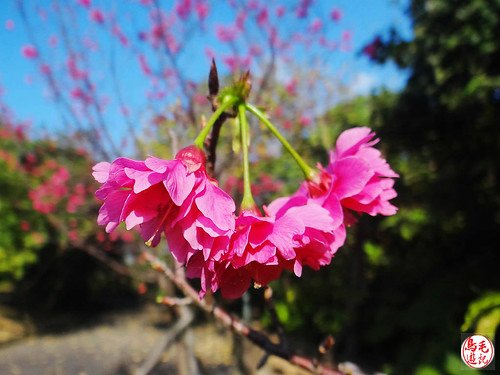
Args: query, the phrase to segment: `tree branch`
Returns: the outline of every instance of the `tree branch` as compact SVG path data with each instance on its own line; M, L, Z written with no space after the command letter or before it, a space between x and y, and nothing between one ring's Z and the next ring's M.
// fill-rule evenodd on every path
M212 316L226 327L229 328L237 334L245 337L253 343L264 350L270 355L274 355L284 359L292 364L315 374L326 375L343 375L344 373L321 365L314 359L298 355L290 349L274 343L263 333L247 325L240 319L230 314L212 302L199 298L198 293L195 289L191 287L185 278L177 275L162 261L152 254L146 251L142 254L155 270L163 274L175 284L187 297L191 298L194 304L204 311Z

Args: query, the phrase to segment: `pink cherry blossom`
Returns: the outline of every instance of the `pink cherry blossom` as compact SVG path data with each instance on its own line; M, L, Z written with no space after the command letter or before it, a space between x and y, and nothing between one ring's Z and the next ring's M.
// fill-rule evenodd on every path
M91 0L78 0L78 3L84 7L89 8L91 5Z
M7 21L6 19L5 25L5 29L11 31L9 30L13 30L15 28L15 24L13 20L9 19Z
M375 133L366 127L348 129L342 133L337 140L335 149L330 152L330 161L326 168L320 167L320 174L316 182L309 182L303 185L297 194L312 197L316 202L329 210L333 216L341 215L342 209L347 211L346 221L348 224L353 221L350 212L365 213L374 216L378 214L383 215L394 215L398 209L388 201L398 195L393 188L395 178L399 177L390 167L379 151L373 147L379 140L375 138Z
M307 127L312 125L313 121L310 116L305 115L301 115L299 119L299 124L303 127Z
M262 8L258 13L256 17L258 25L262 27L263 26L264 26L268 23L269 19L269 16L267 8Z
M70 177L69 172L65 167L59 167L47 181L29 191L29 197L32 202L33 208L37 211L44 214L49 214L55 211L57 205L68 192L68 188L67 183Z
M50 75L52 71L49 65L44 63L42 64L40 64L39 68L40 72L44 75Z
M33 45L29 44L23 46L21 50L22 54L25 58L32 59L34 59L38 57L39 56L38 51Z
M195 6L195 10L198 16L198 18L202 21L206 19L208 15L209 11L209 7L207 3L203 2L197 2Z
M298 81L296 78L292 78L285 86L285 90L286 90L288 95L292 96L296 96L297 94L297 89Z
M313 200L302 196L291 196L277 199L266 208L266 212L270 215L277 218L286 218L301 222L301 228L304 228L303 232L293 236L295 257L285 262L285 266L290 269L300 278L302 271L304 265L316 270L323 266L328 265L336 252L345 242L346 233L342 215L340 214L332 215L328 207L322 207Z
M312 20L312 21L309 28L312 33L316 33L322 30L323 26L321 19L317 18L316 18Z
M51 35L48 40L49 46L53 48L57 46L58 45L58 41L59 41L57 36L55 35Z
M343 16L343 14L341 10L337 8L333 8L335 9L332 9L330 16L332 20L336 22L340 21Z
M67 60L67 65L69 74L72 79L77 80L85 79L87 76L87 72L78 68L77 59L73 56L70 55Z
M253 282L264 286L279 277L283 270L288 269L293 271L297 276L301 276L303 266L308 266L314 269L329 264L336 251L345 241L345 232L342 220L334 220L326 209L303 196L279 198L264 209L267 215L263 216L256 210L243 210L236 221L235 229L227 251L222 253L211 262L204 262L199 256L193 257L188 265L188 274L201 278L202 294L210 288L213 292L220 288L223 298L240 298Z
M164 233L172 253L179 263L186 263L194 254L201 253L205 260L214 257L225 249L235 225L234 213L235 207L233 200L217 186L216 181L210 179L205 170L205 156L201 150L194 146L189 146L180 151L174 160L166 160L150 157L143 161L138 161L125 158L116 159L113 163L100 163L94 166L94 179L103 184L95 195L104 202L99 212L98 224L105 225L108 233L114 230L121 222L125 222L127 230L140 225L141 236L149 245L156 246Z
M385 159L382 157L381 152L372 146L378 143L379 139L373 139L376 134L366 127L360 127L347 130L340 135L337 141L335 150L330 153L330 162L327 168L328 172L337 174L338 185L346 184L350 179L349 175L353 172L345 170L347 164L351 163L353 158L368 164L371 173L370 177L359 193L353 195L353 191L349 194L344 194L342 202L343 206L358 212L365 212L373 216L378 214L385 215L394 215L398 209L388 201L398 195L393 188L395 178L400 176L393 171Z
M68 201L66 207L66 211L69 213L75 213L78 209L80 207L85 203L85 196L86 194L84 185L80 183L77 183L72 190L72 194L69 196Z
M105 17L103 12L99 9L95 8L90 11L90 19L95 22L99 24L103 24L105 21Z
M234 72L240 69L242 70L247 69L248 69L251 64L251 57L249 56L244 57L240 57L236 55L229 55L222 58L224 64L229 68L231 72Z
M126 47L129 45L129 41L127 37L123 32L119 25L115 23L112 27L112 34L117 37L120 42L122 46Z
M301 0L296 10L296 14L298 18L307 18L308 16L309 8L312 6L313 0Z
M181 0L179 1L178 1L175 8L177 14L182 20L186 20L189 16L191 12L191 0Z
M142 72L146 75L151 75L152 73L152 71L144 54L140 54L139 57L139 62Z
M235 39L237 35L237 29L234 27L229 26L217 25L216 28L216 35L218 39L222 42L233 42Z

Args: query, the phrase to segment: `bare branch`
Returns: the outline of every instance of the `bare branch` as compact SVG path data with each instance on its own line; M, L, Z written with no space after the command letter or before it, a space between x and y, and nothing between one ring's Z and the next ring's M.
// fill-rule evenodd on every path
M211 315L226 327L229 328L237 334L245 337L264 350L270 355L274 355L284 359L292 364L315 374L326 375L344 375L344 373L321 365L314 359L298 355L288 348L283 348L281 344L276 344L271 341L267 335L247 325L240 319L231 315L223 309L219 307L213 302L209 302L205 299L200 299L196 290L192 288L184 277L180 277L168 267L165 263L149 252L144 252L143 256L152 266L155 270L162 273L174 283L187 297L191 298L194 304L207 313Z

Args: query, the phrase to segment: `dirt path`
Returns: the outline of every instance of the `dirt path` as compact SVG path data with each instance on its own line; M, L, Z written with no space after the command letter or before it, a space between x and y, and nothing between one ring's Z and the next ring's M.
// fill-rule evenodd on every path
M129 368L142 362L146 356L159 340L163 334L163 330L152 325L150 314L142 312L136 312L123 315L113 315L92 327L59 334L53 334L31 337L14 343L0 350L0 374L4 375L81 375L85 374L90 375L127 374Z
M148 355L162 340L168 329L169 323L158 309L109 315L92 325L76 330L30 337L0 348L0 375L129 375L144 362ZM234 338L230 332L213 324L206 324L192 328L182 340L178 341L164 353L160 362L149 375L167 374L172 375L181 374L177 366L184 367L189 360L186 353L192 353L191 359L196 358L200 372L211 375L235 375L243 373L235 363L234 348ZM284 374L301 375L306 373L275 357L271 357L263 369L257 370L256 365L264 353L253 345L244 340L241 350L244 354L244 361L249 374L264 375ZM184 374L193 372L184 368ZM186 346L192 349L186 351Z

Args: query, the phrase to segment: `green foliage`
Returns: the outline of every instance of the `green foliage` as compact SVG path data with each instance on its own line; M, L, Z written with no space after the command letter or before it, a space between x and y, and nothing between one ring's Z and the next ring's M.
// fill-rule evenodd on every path
M377 56L383 61L392 60L410 72L408 83L401 93L381 92L375 96L356 98L329 110L311 133L309 141L302 141L303 153L309 152L312 160L325 157L340 132L347 127L366 125L372 127L382 139L382 150L393 167L401 175L396 187L399 195L395 202L399 209L398 215L380 220L362 220L348 231L352 240L337 253L331 266L317 272L305 271L301 280L286 276L275 288L277 299L286 305L286 313L281 314L290 330L297 331L318 341L329 332L335 336L337 358L359 361L390 373L447 374L476 373L461 364L457 347L461 329L497 333L499 319L498 296L499 284L498 273L499 255L496 247L499 242L500 197L498 193L500 142L500 100L499 96L500 60L500 1L478 0L413 0L409 9L415 32L411 40L404 40L394 31ZM284 182L294 167L284 166L280 176ZM286 302L287 290L293 290L294 302Z
M498 45L500 2L483 0L461 1L431 0L413 0L410 7L414 30L413 40L405 41L394 32L376 56L395 61L410 72L408 83L400 95L393 96L383 93L373 100L372 123L377 124L389 160L401 176L398 186L398 215L385 220L371 233L377 233L390 266L381 268L370 282L368 297L361 306L373 308L371 316L363 325L366 333L365 340L386 347L390 344L395 348L378 354L393 364L394 373L406 373L416 370L416 363L426 363L418 371L455 373L460 360L456 355L456 341L465 312L470 302L485 293L499 288L497 273L498 258L497 251L500 204L498 193L498 161L500 134L497 121L500 116L500 108L497 94L500 71L498 64L500 49ZM470 305L468 317L462 328L482 324L495 332L498 316L494 308L485 307L492 302L495 292Z
M460 329L464 332L474 332L482 334L487 334L492 338L500 325L500 292L496 292L490 292L486 293L479 298L470 303L467 312L465 316L465 320Z
M114 276L107 270L103 270L81 250L89 246L110 249L119 244L122 239L120 232L113 240L108 240L96 225L97 203L93 195L96 186L91 175L92 162L86 152L72 146L47 140L30 140L21 126L0 122L0 211L2 215L0 222L0 293L10 296L15 303L47 308L66 305L71 301L84 304L103 290L111 291L117 286L110 283Z
M30 184L19 163L19 142L9 137L0 137L0 148L1 152L0 163L0 184L2 192L0 198L0 211L2 215L0 222L0 292L12 290L12 282L21 279L24 275L26 268L37 260L38 253L46 241L47 237L47 228L46 224L40 215L33 211L28 198L28 192ZM4 134L10 133L10 129L3 128L0 124L0 130L4 130Z

